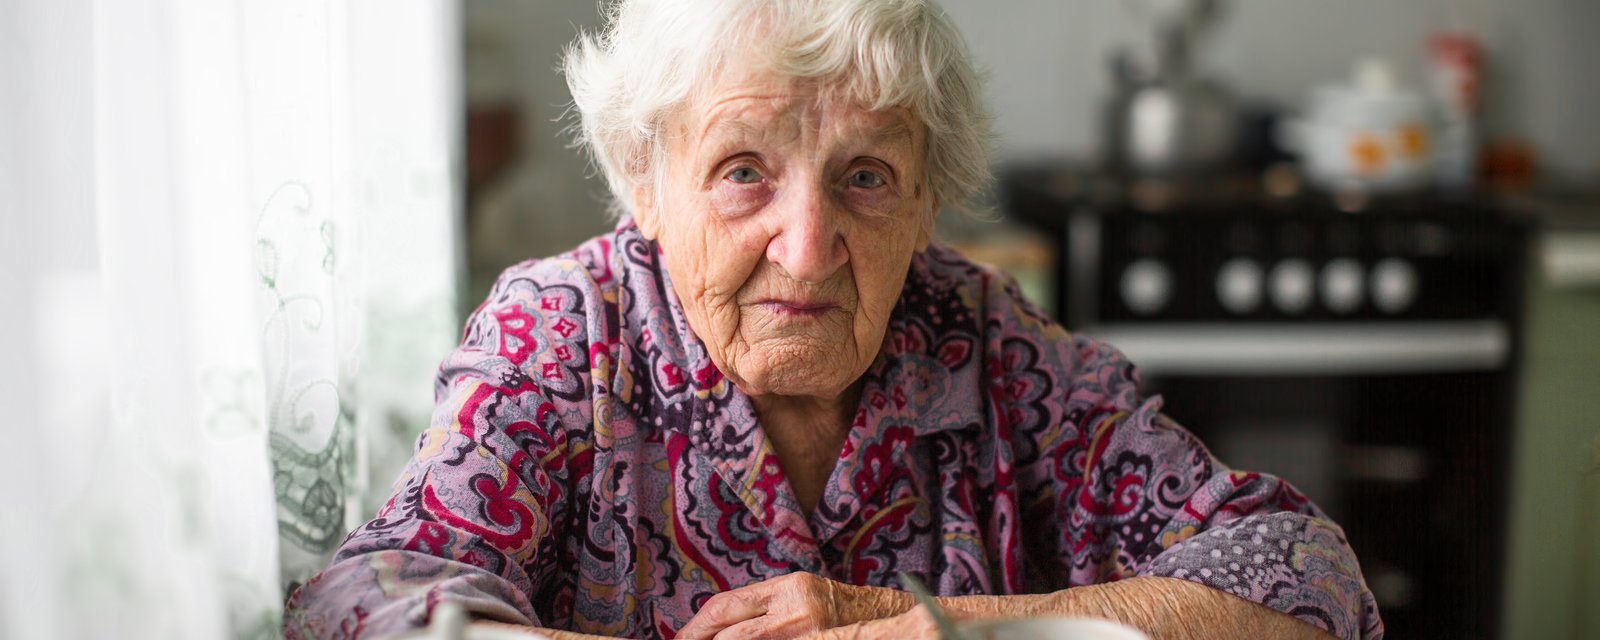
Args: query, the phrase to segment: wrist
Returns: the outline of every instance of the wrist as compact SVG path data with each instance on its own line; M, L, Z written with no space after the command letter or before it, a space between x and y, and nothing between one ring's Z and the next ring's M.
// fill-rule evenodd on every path
M1050 594L1031 594L1000 596L986 595L937 597L936 602L947 617L956 622L991 618L1032 617L1043 615L1059 615L1058 608L1065 607L1070 595L1063 591Z
M903 614L914 608L916 604L911 594L890 588L849 585L838 583L837 587L843 597L837 598L836 626L844 626L892 617Z

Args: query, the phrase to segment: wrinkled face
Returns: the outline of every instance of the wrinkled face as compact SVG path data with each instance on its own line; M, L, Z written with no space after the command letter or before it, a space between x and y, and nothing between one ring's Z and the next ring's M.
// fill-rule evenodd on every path
M635 193L636 218L643 233L657 240L690 326L705 343L718 368L747 394L834 398L846 390L875 360L914 253L928 246L934 207L924 175L925 128L905 109L871 112L841 100L821 100L811 81L786 79L750 66L728 70L663 129L668 159L660 191Z

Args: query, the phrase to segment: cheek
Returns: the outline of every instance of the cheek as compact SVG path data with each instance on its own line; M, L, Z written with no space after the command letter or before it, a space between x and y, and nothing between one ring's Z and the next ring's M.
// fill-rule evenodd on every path
M749 280L765 253L766 238L761 227L748 219L730 220L709 216L699 232L704 238L705 248L706 280L721 293L731 296Z
M736 294L748 280L765 250L765 245L751 229L752 225L731 221L711 214L683 218L671 223L672 244L665 246L668 267L680 294L680 301L691 307L690 311L715 325L735 321L737 317ZM714 331L715 327L703 327Z
M898 301L906 273L915 250L917 227L913 224L901 222L885 228L864 228L857 235L852 247L852 267L864 317L859 319L875 324L885 323L890 312Z

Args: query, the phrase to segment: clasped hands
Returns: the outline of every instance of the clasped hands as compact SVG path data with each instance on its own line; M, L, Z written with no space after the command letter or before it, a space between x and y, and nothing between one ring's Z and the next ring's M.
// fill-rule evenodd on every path
M865 640L911 638L938 638L937 628L932 618L908 593L886 588L847 585L808 573L797 572L717 594L708 599L695 615L676 635L679 640L718 640L732 638L805 638L819 640Z

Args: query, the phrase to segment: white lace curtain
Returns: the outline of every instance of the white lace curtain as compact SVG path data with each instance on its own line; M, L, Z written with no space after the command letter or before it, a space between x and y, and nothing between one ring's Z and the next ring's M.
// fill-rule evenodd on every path
M0 418L4 425L5 524L0 531L7 566L0 576L0 638L167 638L276 637L284 591L321 568L346 531L375 512L428 417L434 368L455 339L457 24L455 2L448 0L0 0Z

